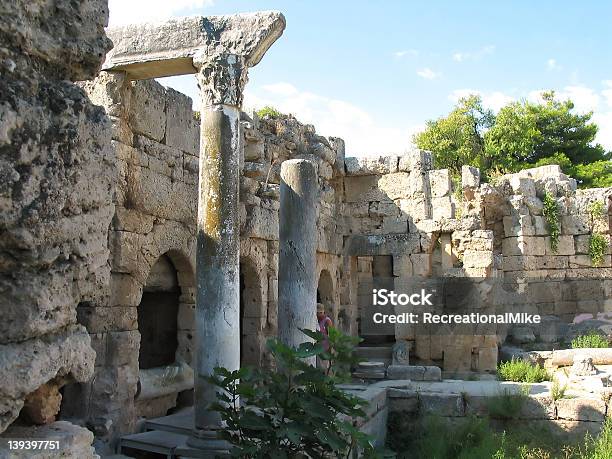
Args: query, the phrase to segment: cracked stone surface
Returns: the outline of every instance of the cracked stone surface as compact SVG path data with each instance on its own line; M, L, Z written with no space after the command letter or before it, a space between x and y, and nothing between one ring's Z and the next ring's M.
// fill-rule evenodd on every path
M196 55L212 56L225 55L234 55L243 57L245 66L251 67L257 64L271 45L279 38L285 27L285 18L279 11L262 12L217 16L202 16L174 19L165 22L134 25L108 29L107 33L114 43L114 47L108 55L103 67L106 70L124 70L134 79L144 79L183 74L197 73L193 60Z

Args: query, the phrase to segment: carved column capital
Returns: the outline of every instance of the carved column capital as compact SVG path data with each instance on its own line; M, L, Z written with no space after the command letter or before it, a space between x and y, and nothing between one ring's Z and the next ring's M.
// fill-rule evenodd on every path
M240 108L243 100L243 91L248 79L248 67L243 56L232 54L225 54L203 55L194 57L193 62L194 66L198 69L197 78L203 107L222 104Z

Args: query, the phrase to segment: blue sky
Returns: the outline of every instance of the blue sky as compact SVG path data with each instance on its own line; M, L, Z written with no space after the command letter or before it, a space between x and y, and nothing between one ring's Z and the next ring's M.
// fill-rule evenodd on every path
M564 98L571 97L580 111L595 111L594 119L600 126L599 142L612 150L612 66L609 22L612 15L612 2L522 1L505 2L311 1L151 0L110 0L111 24L160 20L172 16L220 14L273 9L282 11L288 21L283 35L272 47L258 66L250 70L244 106L260 107L269 103L284 112L292 113L301 121L314 124L320 134L344 137L348 155L400 153L409 148L412 134L424 126L425 121L446 114L460 96L476 92L481 94L486 105L496 110L509 101L523 98L534 99L542 89L554 89ZM160 80L195 98L197 90L193 75Z

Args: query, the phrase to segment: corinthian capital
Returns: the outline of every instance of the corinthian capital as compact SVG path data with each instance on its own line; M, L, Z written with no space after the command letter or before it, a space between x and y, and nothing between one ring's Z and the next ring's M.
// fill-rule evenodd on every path
M241 107L243 98L243 92L245 85L248 80L248 67L244 56L223 53L214 55L204 54L194 56L193 61L193 65L198 69L197 78L200 91L200 95L203 107L220 104Z

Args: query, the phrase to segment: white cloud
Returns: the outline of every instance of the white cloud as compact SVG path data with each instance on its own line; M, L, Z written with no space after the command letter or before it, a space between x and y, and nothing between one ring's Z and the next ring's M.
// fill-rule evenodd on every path
M270 104L281 112L293 114L300 121L304 123L313 124L321 135L341 137L345 140L347 156L372 155L391 153L403 153L412 147L411 141L413 134L423 129L424 125L419 125L400 127L387 125L374 119L366 110L350 102L300 90L288 83L281 82L254 89L250 88L246 89L244 107L259 108Z
M473 95L479 95L482 99L483 106L496 112L500 110L501 108L514 100L514 98L500 91L484 92L477 90L464 88L466 89L458 89L453 91L447 98L456 104L461 99Z
M600 97L594 89L584 86L576 85L574 86L566 86L560 90L555 91L555 95L557 99L562 100L570 99L574 102L575 110L579 112L598 111ZM541 102L542 98L541 95L544 90L535 90L529 92L527 98L529 101L536 102Z
M595 141L599 143L604 146L607 150L612 151L612 111L601 113L595 113L593 116L592 121L596 123L599 129L598 130Z
M547 60L546 65L549 70L560 70L563 68L557 63L556 59L552 58L551 58Z
M606 89L602 90L602 94L605 99L608 106L612 108L612 80L605 80L602 82L605 88Z
M194 12L194 10L211 6L215 0L174 0L170 1L166 0L109 0L109 26L113 26L161 20L176 16L178 12L187 13Z
M417 75L425 79L432 80L438 78L442 75L441 72L436 72L431 69L426 67L417 71Z
M414 49L410 49L406 50L400 50L393 53L394 57L400 59L407 56L417 56L419 53L419 51Z
M452 59L458 62L463 62L469 60L480 60L485 56L491 54L495 51L495 45L487 45L476 51L472 52L456 52L452 54Z

